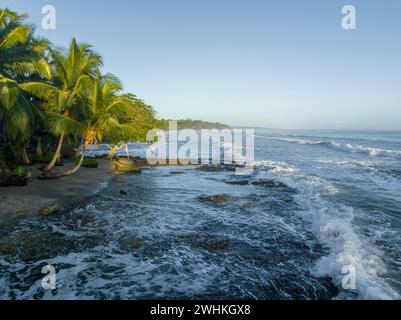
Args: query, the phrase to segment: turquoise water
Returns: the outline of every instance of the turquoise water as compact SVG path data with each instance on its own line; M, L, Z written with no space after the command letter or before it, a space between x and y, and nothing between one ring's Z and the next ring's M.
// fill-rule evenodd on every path
M279 131L258 128L255 133L255 171L248 177L239 177L223 166L210 171L196 171L194 167L162 167L145 170L142 175L121 175L111 178L101 191L78 206L47 218L39 216L0 221L0 299L152 299L156 298L217 299L399 299L401 294L401 191L401 132ZM57 291L44 291L41 286L42 267L48 264L55 266L57 273ZM343 266L353 266L357 282L355 290L343 290ZM199 201L199 197L228 193L232 200L219 204ZM143 154L145 146L131 144L131 154ZM229 184L239 180L247 180L246 184ZM185 174L172 175L178 169ZM122 196L120 189L128 192Z

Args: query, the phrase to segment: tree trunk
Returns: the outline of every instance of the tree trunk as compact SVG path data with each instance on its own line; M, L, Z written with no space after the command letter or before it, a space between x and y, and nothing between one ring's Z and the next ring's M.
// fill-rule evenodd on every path
M75 173L81 168L83 161L84 160L87 148L88 143L84 143L81 157L77 165L72 169L65 172L50 174L51 173L48 174L44 173L42 178L40 179L47 180L53 180L57 179L71 175Z
M26 165L30 164L30 160L27 153L26 144L24 144L22 150L22 159L24 164Z
M52 169L55 165L59 159L60 157L61 150L65 135L65 133L63 132L60 137L56 152L55 153L51 162L48 164L44 170L46 172L48 172L52 170Z
M42 157L43 153L42 142L42 137L39 136L37 140L36 153L36 157Z
M115 152L120 150L124 148L127 144L125 144L121 146L116 145L112 147L111 148L108 144L108 146L110 150L109 155L107 158L109 160L113 160Z

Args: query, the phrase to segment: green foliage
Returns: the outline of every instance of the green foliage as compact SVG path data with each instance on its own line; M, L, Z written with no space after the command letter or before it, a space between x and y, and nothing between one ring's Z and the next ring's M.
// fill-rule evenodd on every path
M25 177L26 176L26 172L27 172L25 167L19 166L15 169L15 173L19 176L21 177Z
M0 161L10 167L24 154L27 146L31 148L37 143L39 137L43 137L46 142L43 155L36 157L34 161L53 165L62 146L62 155L78 162L74 149L83 146L84 151L89 144L96 144L104 140L117 146L132 141L146 141L146 135L153 128L168 129L168 120L158 120L155 109L131 93L124 92L121 82L116 76L108 73L103 74L100 69L103 65L103 58L89 45L72 39L67 49L57 49L49 42L34 36L34 27L24 22L28 16L0 8ZM225 125L187 119L178 121L178 128L227 128ZM83 167L97 167L97 161L93 159L84 159ZM17 172L23 173L21 166ZM63 144L68 144L66 149Z
M183 120L175 120L176 122L177 121L177 128L178 130L189 129L193 129L197 130L202 129L219 129L219 130L231 128L229 126L218 122L210 122L198 120L187 119L183 119ZM169 122L174 120L165 119L160 119L162 120L158 120L156 126L161 129L164 130L168 130L169 126Z

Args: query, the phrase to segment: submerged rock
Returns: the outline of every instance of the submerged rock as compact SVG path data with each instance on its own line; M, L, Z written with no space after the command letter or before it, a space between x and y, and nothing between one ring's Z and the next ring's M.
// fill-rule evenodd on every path
M49 230L37 233L29 232L21 232L17 234L10 240L5 243L0 243L0 254L15 256L16 254L23 262L37 261L53 257L61 254L73 246L73 241L65 238L62 234L49 232Z
M284 188L288 188L288 186L281 182L272 180L267 180L268 179L264 180L260 180L252 182L252 185L264 187L271 188L280 188L280 187Z
M248 202L249 203L245 203L240 206L240 210L243 211L245 211L252 208L252 204Z
M227 194L219 194L221 195L203 196L198 197L198 200L202 202L208 202L216 204L220 204L228 202L236 199L235 197Z
M206 235L203 236L199 234L188 234L190 235L186 235L179 237L179 241L182 242L186 243L190 245L194 248L203 249L211 251L220 250L225 250L229 249L230 245L229 241L225 239L213 239L213 237Z
M169 174L174 175L181 175L186 173L183 171L174 171Z
M230 172L234 172L238 167L237 165L229 164L212 164L210 165L205 165L198 168L194 169L195 171L206 172L226 172L226 171Z
M57 212L57 208L56 208L44 207L46 208L42 208L40 212L41 212L41 214L45 216L49 216Z
M124 250L129 251L139 249L141 246L141 240L137 238L133 237L128 237L119 241L120 247Z
M251 184L250 183L249 180L228 180L224 182L231 185L238 185L242 186Z

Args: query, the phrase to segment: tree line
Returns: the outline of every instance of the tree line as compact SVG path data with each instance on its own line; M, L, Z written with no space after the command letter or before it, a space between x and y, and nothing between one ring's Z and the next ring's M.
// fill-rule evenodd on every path
M27 15L0 8L0 169L7 170L18 165L27 165L35 161L47 162L43 169L43 178L56 178L72 174L81 167L88 145L96 145L104 140L116 145L129 141L143 141L148 131L157 125L156 113L153 107L147 104L132 93L125 92L121 82L116 75L102 72L103 58L88 44L72 39L67 48L57 48L47 40L34 35L35 27L26 22ZM52 169L60 160L63 155L73 148L82 150L73 169L60 173L52 173Z

